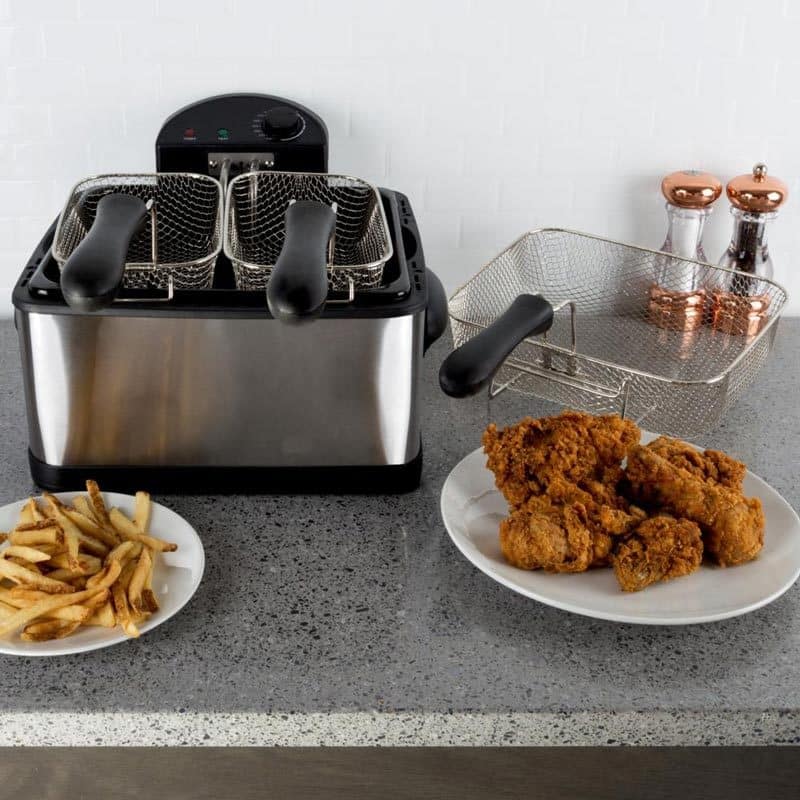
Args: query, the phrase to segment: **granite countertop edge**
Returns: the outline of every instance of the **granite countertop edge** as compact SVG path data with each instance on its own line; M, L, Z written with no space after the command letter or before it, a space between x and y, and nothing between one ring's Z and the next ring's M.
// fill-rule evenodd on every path
M12 712L1 715L0 747L13 746L334 746L746 746L800 744L800 713L791 711L747 712L660 711L532 713L463 713L345 712L317 713L179 712Z

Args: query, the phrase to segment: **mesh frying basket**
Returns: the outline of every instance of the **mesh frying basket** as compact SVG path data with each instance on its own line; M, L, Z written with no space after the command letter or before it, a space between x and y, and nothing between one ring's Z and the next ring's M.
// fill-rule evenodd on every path
M334 290L347 290L350 286L368 288L380 285L385 264L392 256L393 248L380 196L373 186L357 178L323 173L295 173L262 171L242 174L231 181L227 193L225 239L225 253L232 263L238 288L244 290L264 289L284 244L284 216L291 201L310 200L336 206L336 225L333 243L333 257L329 267L329 287Z
M728 285L742 273L568 230L544 229L523 235L454 294L449 305L454 345L458 347L493 323L520 294L540 294L554 306L553 325L546 334L522 340L494 376L490 389L491 397L507 389L595 413L618 413L632 418L650 430L680 436L695 434L711 428L754 379L770 352L786 292L771 280L747 276L749 294L759 296L764 315L758 331L751 335L730 334L712 324L711 296L715 287ZM673 330L655 325L647 312L655 277L666 270L681 274L691 271L698 285L708 288L702 323L693 330Z
M53 255L60 268L87 234L94 221L99 200L107 194L128 194L153 202L152 210L141 232L134 237L129 246L123 282L124 287L139 289L153 288L166 289L171 281L175 289L209 288L212 284L215 264L222 246L222 189L218 181L208 176L185 173L159 173L155 174L117 174L96 176L82 181L74 187L58 222L53 248Z

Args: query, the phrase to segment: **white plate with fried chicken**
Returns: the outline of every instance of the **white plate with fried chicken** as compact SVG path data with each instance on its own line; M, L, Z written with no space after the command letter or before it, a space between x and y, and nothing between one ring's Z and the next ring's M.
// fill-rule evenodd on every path
M66 492L15 502L0 508L0 625L0 653L25 656L59 656L107 647L143 635L179 612L197 591L204 569L204 549L194 528L175 512L151 500L145 491L135 495L100 492L94 481L87 482L88 494Z
M483 436L484 447L468 455L451 472L442 490L441 507L444 523L455 545L476 567L506 587L548 605L582 615L621 622L658 625L680 625L717 621L754 611L778 598L800 577L800 518L780 495L738 461L719 451L703 450L679 440L640 431L633 423L615 416L597 417L575 411L553 417L527 420L500 430L491 424Z

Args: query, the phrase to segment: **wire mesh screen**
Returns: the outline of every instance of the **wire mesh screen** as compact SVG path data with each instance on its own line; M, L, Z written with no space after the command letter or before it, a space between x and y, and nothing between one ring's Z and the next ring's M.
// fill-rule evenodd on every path
M333 260L329 267L329 285L336 290L348 288L350 279L358 287L375 287L381 284L384 265L392 255L392 245L381 201L376 189L368 183L352 177L328 174L264 172L243 173L229 184L226 218L225 252L232 262L238 289L265 289L272 269L283 247L285 212L292 200L310 200L336 206L336 224L334 238Z
M220 184L212 177L183 173L160 173L155 174L103 175L83 180L73 190L59 221L52 253L60 267L85 237L94 220L99 200L105 195L115 193L134 195L145 201L153 200L155 212L157 261L153 261L152 215L148 217L142 231L133 238L128 251L123 285L130 288L165 288L171 277L175 289L206 288L212 285L215 264L222 245L222 193Z
M494 378L493 392L508 389L595 413L624 413L652 430L684 436L705 430L714 424L739 394L751 383L768 356L776 328L775 323L787 296L782 288L771 281L748 276L748 292L759 297L763 310L758 331L751 335L728 333L713 324L712 297L715 289L729 285L736 272L575 232L548 229L526 234L487 265L450 299L451 326L456 347L481 331L503 313L520 293L541 294L556 308L553 325L546 335L527 339L516 348ZM685 278L690 273L695 290L703 300L700 323L693 330L674 330L654 324L649 303L656 276L667 274Z

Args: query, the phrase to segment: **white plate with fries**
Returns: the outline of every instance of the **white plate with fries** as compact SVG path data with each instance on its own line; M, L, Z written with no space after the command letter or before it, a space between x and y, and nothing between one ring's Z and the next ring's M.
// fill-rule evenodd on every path
M135 494L101 493L94 482L87 482L87 493L67 492L16 502L0 508L0 619L0 653L30 657L73 654L110 646L145 633L178 613L196 592L204 571L205 557L201 540L188 522L171 510L151 500L146 491Z

